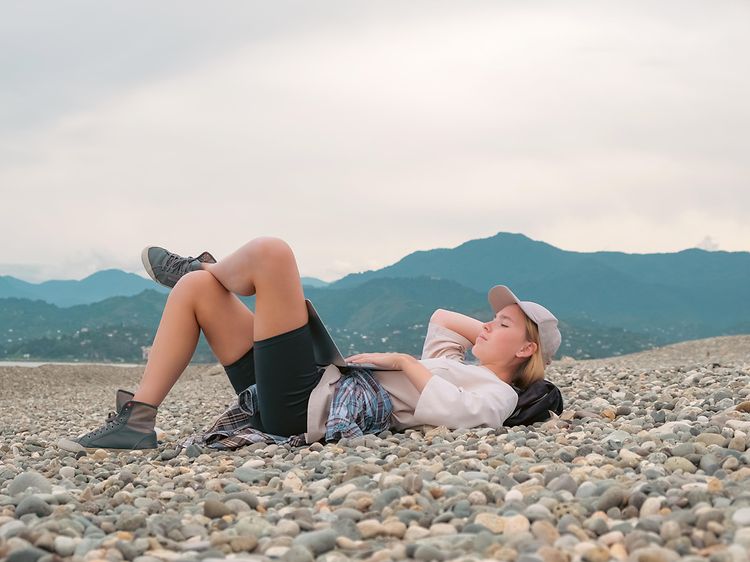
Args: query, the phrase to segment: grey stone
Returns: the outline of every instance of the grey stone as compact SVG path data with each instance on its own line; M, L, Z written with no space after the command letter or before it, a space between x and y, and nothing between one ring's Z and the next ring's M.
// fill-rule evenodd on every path
M16 536L27 529L27 528L24 522L17 520L12 520L0 526L0 539L8 539Z
M334 530L328 529L313 531L301 534L294 538L292 544L302 546L306 548L316 556L334 549L336 545L336 540L337 536Z
M259 501L256 495L250 492L232 492L234 493L229 493L223 496L222 500L225 501L232 499L240 500L244 502L253 509L257 508L259 504Z
M336 510L335 515L340 519L346 518L350 519L354 521L358 521L362 519L363 513L359 510L351 508L344 507ZM422 516L419 513L416 519ZM404 523L408 525L408 520Z
M30 496L27 496L22 499L17 506L15 514L17 518L29 513L33 513L39 517L43 517L52 514L52 507L45 501L35 495Z
M202 450L199 446L195 444L190 444L186 449L186 455L190 458L196 458L202 454Z
M568 527L572 525L579 527L581 526L581 522L573 514L567 513L560 518L557 523L557 528L559 532L563 533L567 532Z
M56 552L60 555L64 557L70 556L74 553L76 546L76 540L72 538L67 536L60 535L55 537L54 542L54 548Z
M284 554L280 559L283 562L313 562L315 559L308 549L300 545L292 545Z
M7 562L36 562L43 556L48 555L47 551L34 547L30 547L13 551L6 559Z
M403 488L399 487L394 487L382 491L380 495L376 497L371 507L371 511L380 512L388 505L395 500L403 496L404 494Z
M595 516L597 517L592 517L584 521L583 525L584 529L592 530L596 535L600 536L608 532L609 528L605 520L601 517Z
M700 469L704 471L708 475L713 475L720 466L719 460L712 454L706 454L701 457L699 464Z
M468 534L478 534L487 532L487 528L481 524L475 523L467 523L462 529L461 533Z
M575 495L578 489L578 484L570 475L566 473L559 476L550 481L548 485L547 484L547 489L554 492L562 490L566 490Z
M620 445L627 440L632 438L631 434L627 432L620 430L616 430L603 438L602 442L608 443L612 443L616 445Z
M690 442L684 443L679 443L672 447L671 452L672 456L681 457L691 454L695 454L695 447L694 443Z
M334 531L337 536L345 536L354 541L360 540L362 536L356 524L352 519L346 518L340 518L333 522L330 530Z
M234 474L235 477L242 482L249 483L254 483L259 482L264 480L267 481L270 479L266 477L265 471L258 470L247 467L239 467L235 469Z
M178 531L181 527L182 521L178 515L174 514L159 514L149 517L146 526L150 534L168 536L174 531Z
M593 482L587 481L581 484L578 488L575 494L576 498L589 498L597 494L597 486Z
M119 515L115 523L115 527L119 530L126 531L134 531L144 526L146 522L146 515L140 512L131 510L123 512Z
M122 555L124 559L131 561L138 557L140 553L139 549L131 542L119 540L115 542L114 546Z
M548 508L542 504L536 503L529 506L525 509L523 513L527 519L531 522L539 520L552 520L553 518L552 514Z
M666 420L666 412L663 410L659 410L651 412L650 416L651 416L655 423L664 423Z
M467 518L471 515L472 511L472 506L468 500L461 500L453 506L453 512L456 517L463 518Z
M102 538L86 538L77 544L73 557L83 557L90 551L98 547L101 542Z
M175 449L165 449L160 455L160 459L164 461L167 461L173 459L178 456L179 451Z
M433 560L437 560L440 561L445 560L445 554L436 546L428 544L424 544L418 546L414 552L413 558L416 560L420 560L425 562L429 562Z
M51 493L51 485L47 479L42 475L33 471L27 471L16 476L8 486L7 491L10 496L15 496L25 492L36 491L46 493Z
M605 491L596 503L596 509L607 512L606 511L613 507L619 507L624 504L625 496L623 490L616 486L612 486Z

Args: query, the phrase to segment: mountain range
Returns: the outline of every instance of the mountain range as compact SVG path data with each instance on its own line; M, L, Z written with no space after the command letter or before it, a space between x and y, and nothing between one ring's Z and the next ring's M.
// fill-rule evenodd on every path
M38 283L27 282L8 275L0 275L0 298L17 298L35 300L40 300L62 307L67 307L82 304L90 304L115 296L132 296L148 289L167 294L171 289L154 283L151 279L117 269L106 269L94 273L80 280L51 280ZM327 282L311 277L302 277L303 284L315 287L328 286Z
M486 321L492 317L486 297L488 288L496 284L507 284L520 299L541 302L559 318L563 342L557 355L580 358L616 355L684 340L750 332L750 252L707 251L695 248L673 253L633 254L618 252L575 252L563 250L517 233L501 232L492 237L468 241L456 247L414 252L382 269L351 274L329 284L315 278L303 278L304 292L315 304L343 352L387 350L418 354L430 314L437 308L453 309ZM127 329L140 334L128 336L139 345L147 345L158 323L168 289L135 274L106 269L79 281L49 281L35 285L8 276L0 277L0 334L14 334L0 345L0 358L32 358L51 345L86 327L89 340L93 331ZM241 297L253 311L255 297Z

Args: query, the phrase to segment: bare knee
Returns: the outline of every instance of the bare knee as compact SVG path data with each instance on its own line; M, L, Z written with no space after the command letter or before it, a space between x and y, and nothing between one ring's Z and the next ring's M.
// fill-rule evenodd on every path
M189 272L181 277L174 286L170 295L174 294L192 296L199 294L205 294L207 291L219 289L226 290L210 272L205 270L197 270Z
M249 254L248 259L252 259L255 264L264 263L273 264L290 260L294 260L294 255L292 250L288 243L280 238L267 236L255 238L246 244Z

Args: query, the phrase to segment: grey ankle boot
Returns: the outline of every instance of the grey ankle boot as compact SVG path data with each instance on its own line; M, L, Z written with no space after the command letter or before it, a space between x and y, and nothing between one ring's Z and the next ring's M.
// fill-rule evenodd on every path
M134 395L132 392L121 389L118 389L116 393L116 407L115 411L111 411L108 413L105 421L108 422L117 416L126 402L133 399Z
M118 389L116 395L116 413L119 413L125 403L133 399L134 394L128 391L122 389Z
M190 256L184 257L157 246L147 246L141 251L142 262L146 271L154 281L168 287L173 287L181 277L190 272L201 269L201 263L216 263L215 258L207 251L202 252L197 258Z
M150 449L157 448L156 434L154 428L157 408L151 405L130 399L122 404L118 401L119 410L117 414L109 417L107 423L103 426L76 439L79 444L86 448L121 449ZM122 396L118 390L118 399Z

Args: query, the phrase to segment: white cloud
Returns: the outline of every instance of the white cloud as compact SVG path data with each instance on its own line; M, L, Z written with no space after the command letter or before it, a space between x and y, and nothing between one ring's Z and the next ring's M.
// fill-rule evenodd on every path
M711 236L704 236L703 240L695 247L709 251L716 251L720 249L718 243L715 242Z
M430 4L434 10L399 13L396 5L367 17L308 23L292 33L275 33L213 48L213 58L193 56L167 72L128 82L125 88L36 128L0 132L0 183L4 210L0 236L16 241L5 252L7 262L39 266L38 275L81 278L96 268L117 267L138 271L140 248L154 243L188 255L208 250L220 258L254 236L273 235L287 239L295 250L302 274L332 280L350 272L382 267L415 250L452 246L501 231L519 232L568 250L675 251L694 245L696 228L714 233L729 250L747 250L750 164L746 161L750 76L737 70L746 67L750 43L737 17L745 7L733 3L734 16L698 2L663 5L582 3L529 5L518 3L464 5Z

